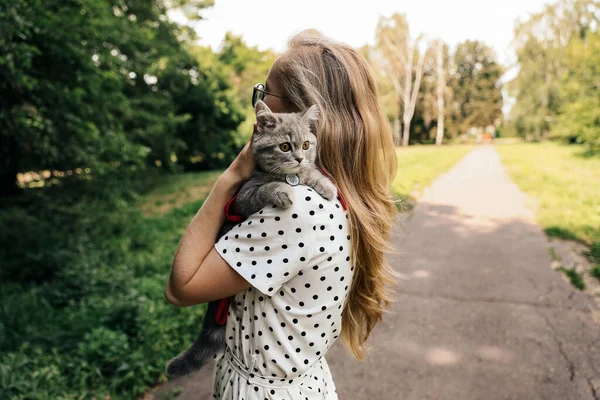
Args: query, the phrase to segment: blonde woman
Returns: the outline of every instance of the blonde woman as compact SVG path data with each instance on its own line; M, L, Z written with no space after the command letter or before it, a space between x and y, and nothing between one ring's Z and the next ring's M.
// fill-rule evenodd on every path
M262 99L273 112L299 112L316 103L323 113L318 130L318 165L331 176L339 188L340 197L327 202L306 186L293 186L294 202L289 209L266 207L237 226L215 244L218 232L225 219L224 207L242 183L250 177L255 165L249 143L217 181L211 193L185 232L175 256L166 291L167 300L177 306L187 306L235 296L227 317L227 351L217 362L214 381L214 397L218 399L337 399L336 389L325 358L327 351L339 336L356 359L363 359L365 342L390 301L388 289L394 275L384 259L396 210L390 187L397 166L390 128L380 105L373 75L364 58L355 50L345 45L328 40L315 31L304 31L292 39L286 52L275 61L265 82L254 89L253 100Z

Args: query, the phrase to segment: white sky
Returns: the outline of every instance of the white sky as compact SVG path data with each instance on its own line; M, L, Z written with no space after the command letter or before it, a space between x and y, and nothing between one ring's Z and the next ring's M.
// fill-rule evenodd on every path
M398 11L407 15L412 34L424 33L430 37L440 37L452 47L466 39L480 39L494 48L501 63L508 64L513 58L509 46L513 33L514 22L518 17L525 18L529 13L540 11L547 0L406 0L402 1L378 0L303 0L299 1L281 0L215 0L215 6L202 12L205 19L194 24L202 44L210 45L216 51L227 30L242 36L247 44L262 49L271 48L277 51L283 51L289 38L294 34L306 28L315 28L331 38L358 47L373 41L376 24L380 15L389 16Z

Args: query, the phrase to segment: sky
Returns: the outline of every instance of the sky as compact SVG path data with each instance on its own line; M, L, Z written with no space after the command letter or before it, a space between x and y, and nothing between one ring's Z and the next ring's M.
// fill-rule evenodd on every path
M526 18L530 13L540 11L547 0L395 0L304 0L300 1L280 0L215 0L215 6L203 11L202 15L205 19L194 24L202 44L209 45L216 51L227 30L242 36L247 44L263 50L269 48L278 51L285 50L288 39L296 33L307 28L317 29L330 38L357 47L373 42L376 25L380 16L390 16L395 12L406 13L412 34L422 33L431 38L440 37L452 47L468 38L481 40L494 48L499 61L505 65L509 64L514 60L513 51L509 48L513 35L513 29L516 18ZM180 16L173 15L173 19L183 22Z

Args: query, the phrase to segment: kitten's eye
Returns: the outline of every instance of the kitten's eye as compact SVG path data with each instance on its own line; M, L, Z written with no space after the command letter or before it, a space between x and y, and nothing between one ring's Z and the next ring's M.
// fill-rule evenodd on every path
M282 151L286 152L291 150L291 147L289 143L283 143L279 145L279 147Z
M304 150L308 150L310 147L310 143L309 141L305 141L302 146L303 151Z

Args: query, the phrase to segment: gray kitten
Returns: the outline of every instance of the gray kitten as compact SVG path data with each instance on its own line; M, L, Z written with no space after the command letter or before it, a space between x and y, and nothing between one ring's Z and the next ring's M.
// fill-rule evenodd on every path
M316 105L301 113L273 113L264 102L259 101L256 105L257 130L253 137L253 153L256 163L256 167L250 179L242 185L234 204L235 211L245 217L252 215L268 205L287 208L294 202L294 196L290 185L304 184L311 187L325 199L331 199L338 193L334 184L320 172L315 163L317 153L315 136L319 113ZM200 369L210 358L225 350L225 326L216 323L220 300L210 302L203 323L202 329L198 337L191 347L169 362L166 369L167 375L171 378L185 375ZM233 228L238 223L226 221L219 234L219 238Z

